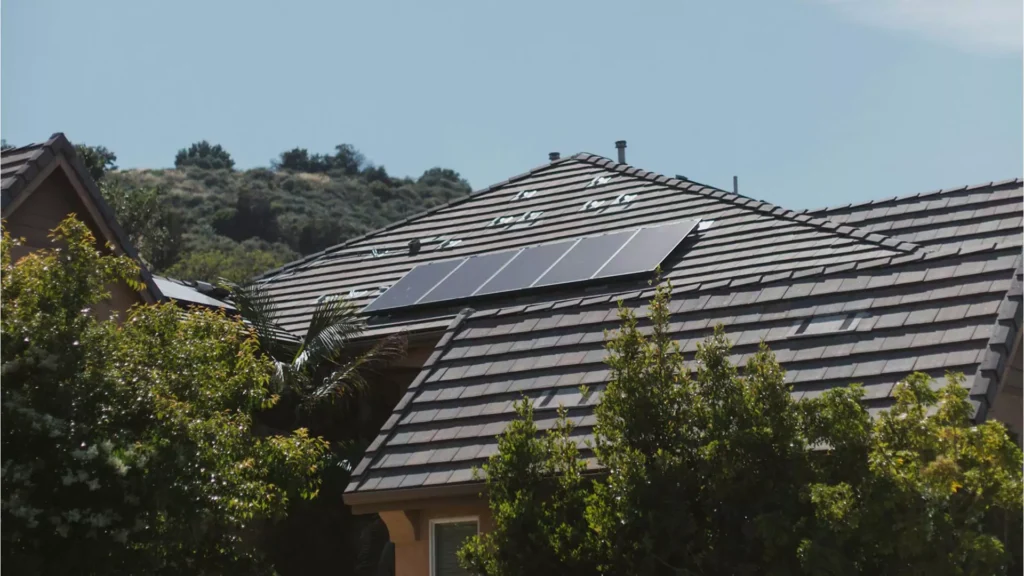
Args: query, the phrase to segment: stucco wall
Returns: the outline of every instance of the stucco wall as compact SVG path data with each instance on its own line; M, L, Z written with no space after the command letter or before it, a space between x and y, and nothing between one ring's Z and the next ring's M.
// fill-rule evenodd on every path
M430 521L453 518L478 517L479 529L484 533L492 528L490 513L484 501L474 497L457 500L447 500L443 502L433 502L425 501L422 508L380 512L380 516L388 526L390 538L395 547L395 576L430 576Z

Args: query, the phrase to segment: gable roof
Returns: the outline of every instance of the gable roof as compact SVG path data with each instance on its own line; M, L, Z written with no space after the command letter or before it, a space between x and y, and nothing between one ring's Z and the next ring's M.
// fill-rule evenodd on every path
M63 133L55 133L45 142L0 151L0 208L6 220L36 188L40 181L48 176L55 169L63 169L70 180L79 183L86 196L82 200L90 211L94 210L102 229L111 235L105 239L139 264L141 277L146 287L142 293L152 301L160 301L163 297L151 274L139 257L135 248L116 220L114 213L102 196L98 187L79 157L74 147Z
M284 329L302 334L318 298L329 295L347 298L361 308L418 264L671 221L698 219L714 221L686 253L686 266L670 266L666 276L679 285L729 283L773 273L783 274L911 253L918 248L912 244L771 205L691 181L670 178L590 154L578 154L542 166L454 202L329 249L264 275L268 290L277 300ZM459 307L442 307L390 317L371 319L368 337L399 329L442 331ZM410 254L408 244L417 238L423 247L417 255ZM612 177L606 184L591 185L599 177ZM456 245L442 245L443 239L456 239ZM497 224L499 218L511 218L511 222ZM540 298L548 301L557 290ZM606 289L621 289L621 282Z
M1022 267L1020 219L1004 223L1002 214L1020 213L1023 200L1020 181L937 193L940 198L916 196L861 206L796 213L686 181L677 181L579 155L570 163L555 163L487 193L485 202L468 200L449 212L442 210L372 237L378 244L395 247L434 225L460 233L491 251L504 247L473 222L512 211L510 198L523 189L540 188L531 201L550 193L542 208L582 229L603 231L633 223L703 217L716 222L684 248L685 255L667 260L664 275L674 283L670 330L689 360L717 323L724 324L734 345L734 361L741 364L766 341L786 370L795 397L807 397L854 382L864 383L866 407L874 413L891 405L895 384L913 370L929 373L941 384L947 372L964 372L978 419L984 419L1021 328ZM617 301L622 300L642 317L653 288L639 283L600 290L577 289L534 297L480 301L444 319L445 328L435 350L355 470L344 499L351 505L372 507L382 502L444 494L474 494L480 488L471 471L497 450L496 437L514 416L513 403L524 395L532 400L540 429L553 424L558 406L566 406L581 444L596 423L593 411L607 380L603 331L617 327ZM603 170L623 176L620 188L588 193L611 199L623 189L640 192L628 209L588 220L577 212L587 194L578 188ZM328 259L320 277L327 286L358 286L359 267ZM939 229L932 238L922 234L923 246L814 216L831 216L909 234ZM811 319L848 318L849 330L834 329L811 335L800 334ZM398 255L394 270L408 269L407 255ZM364 246L356 241L338 252ZM327 269L345 276L331 280Z

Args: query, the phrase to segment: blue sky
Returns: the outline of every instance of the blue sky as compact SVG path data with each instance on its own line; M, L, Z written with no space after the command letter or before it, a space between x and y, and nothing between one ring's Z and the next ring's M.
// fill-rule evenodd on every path
M516 1L282 1L5 0L0 15L0 133L11 143L28 143L62 130L75 142L106 145L117 153L121 167L170 167L176 150L203 138L223 145L243 168L262 165L294 145L325 153L341 142L351 143L394 174L417 175L434 165L455 168L478 189L545 162L549 151L615 154L614 140L627 139L630 164L727 188L736 173L743 193L794 208L853 202L1023 175L1021 0L778 0L767 2Z

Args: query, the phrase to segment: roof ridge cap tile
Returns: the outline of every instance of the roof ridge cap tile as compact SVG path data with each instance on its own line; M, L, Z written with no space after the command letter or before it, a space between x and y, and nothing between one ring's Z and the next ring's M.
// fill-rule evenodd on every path
M552 167L580 159L578 154L573 156L557 159L535 167L525 172L473 192L465 196L421 212L409 216L401 220L373 230L366 233L325 249L315 254L311 254L260 274L252 280L269 280L275 275L310 264L323 257L380 234L408 224L413 221L433 214L443 210L477 198L482 194L486 194Z
M826 214L832 212L841 212L846 210L859 208L891 202L899 202L908 200L971 190L976 190L987 187L994 190L1012 186L1019 186L1024 183L1024 178L1011 178L998 181L938 189L924 192L867 201L854 204L821 207L812 209L804 209L803 212L814 214Z
M763 211L772 214L778 206L766 201L754 199L690 180L670 179L665 183L672 187L684 189L745 207L750 210ZM914 252L920 247L915 244L902 241L894 245L886 245L881 241L889 237L865 231L864 236L854 236L852 232L842 234L825 226L826 218L813 218L809 215L783 208L781 213L772 215L801 222L829 233L848 237L871 244L882 245L904 252ZM609 159L591 154L578 158L582 161L601 166L614 165L614 170L628 174L633 167L628 164L620 164ZM653 172L641 171L633 174L636 178L652 181L663 175ZM857 227L850 227L855 232L861 230ZM674 185L673 180L679 182Z
M995 324L976 374L974 375L969 394L971 399L979 403L977 418L984 419L989 408L995 400L994 396L998 391L998 377L1005 368L1018 334L1022 326L1022 302L1023 298L1021 292L1022 269L1017 266L1011 278L1011 284L997 310Z
M345 494L356 491L364 473L376 457L381 449L393 435L398 423L420 387L434 370L440 359L447 350L454 337L466 320L472 317L475 312L473 308L465 307L452 320L435 346L433 351L421 368L415 379L410 384L402 398L392 411L391 415L379 431L377 436L367 449L363 457L352 473L349 485L345 488Z

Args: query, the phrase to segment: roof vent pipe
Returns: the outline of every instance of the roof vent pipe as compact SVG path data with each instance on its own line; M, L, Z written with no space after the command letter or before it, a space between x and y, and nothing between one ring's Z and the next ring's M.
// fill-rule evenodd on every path
M414 238L408 242L408 246L410 255L415 255L419 253L421 248L421 242L418 238Z
M738 194L738 176L734 175L733 178L733 192L734 194Z
M550 152L548 156L550 161L555 161L560 159L560 153L558 152Z
M614 142L618 153L618 164L625 164L626 160L625 156L626 142L625 140L621 140Z

